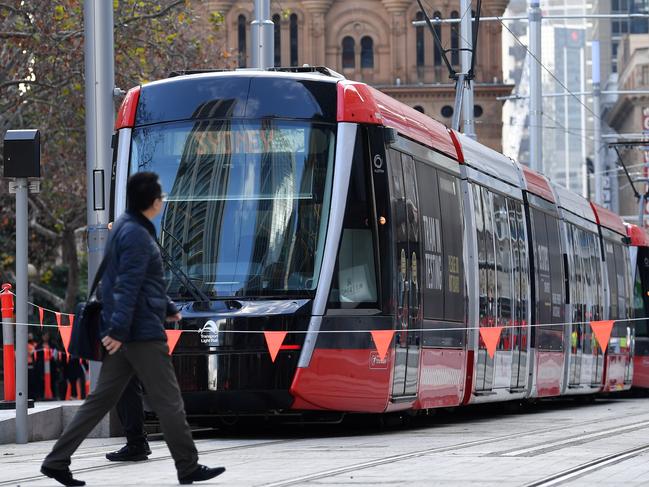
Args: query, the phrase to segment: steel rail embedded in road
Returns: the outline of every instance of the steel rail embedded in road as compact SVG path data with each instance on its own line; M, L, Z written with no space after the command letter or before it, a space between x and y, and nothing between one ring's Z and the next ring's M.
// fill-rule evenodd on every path
M649 443L641 446L637 447L613 454L605 456L549 476L545 478L525 485L524 487L551 487L587 474L599 469L604 468L612 464L616 464L634 457L649 450Z
M527 436L557 431L564 431L565 425L560 427L536 429L523 433L519 432L480 440L476 440L447 446L430 448L391 456L335 468L280 481L263 484L262 487L286 487L329 477L333 477L342 474L402 461L438 453L444 453L502 441L511 438L519 438ZM601 423L602 418L582 422L570 426L577 427L595 423Z

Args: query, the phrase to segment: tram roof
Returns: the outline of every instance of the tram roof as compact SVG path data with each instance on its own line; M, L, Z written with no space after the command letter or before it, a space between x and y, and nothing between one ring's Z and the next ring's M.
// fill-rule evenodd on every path
M461 156L456 147L447 128L438 121L364 83L346 80L338 80L338 100L337 121L344 122L379 124L396 129L400 134L419 142L459 161Z
M551 184L556 195L558 206L593 223L597 222L593 208L590 204L589 200L576 193L571 191L564 187L556 184Z
M640 227L634 224L625 223L627 231L627 235L630 239L630 245L638 247L649 247L649 233L647 230Z
M520 187L520 180L519 171L514 161L502 154L482 144L463 134L455 132L457 138L460 146L464 163L480 171L488 174L509 184L518 188Z
M548 201L555 203L556 201L552 188L547 178L543 175L520 163L520 168L522 169L523 177L526 186L524 189L531 193L536 195Z
M273 69L266 70L244 69L225 71L191 72L144 84L130 104L146 103L146 121L134 106L129 107L133 113L134 121L125 110L126 100L121 109L116 128L141 124L192 118L213 116L214 110L225 110L232 116L284 116L296 114L296 118L316 118L329 119L332 113L331 121L376 124L393 128L403 135L434 149L456 160L460 160L461 156L447 128L438 121L364 83L347 80L342 77L323 68L315 67L311 70L288 71ZM336 100L331 99L327 89L315 96L313 83L337 84ZM273 86L261 86L262 80L278 80L282 84L274 87L282 96L268 96ZM259 80L248 86L232 82L237 79L247 79ZM218 80L225 82L216 88L211 83ZM183 92L184 98L178 97L179 92ZM298 82L293 86L288 85L292 81ZM249 104L251 97L256 103ZM300 91L298 84L304 85Z
M594 211L599 225L614 231L624 236L627 236L627 230L624 222L620 216L610 210L591 202Z

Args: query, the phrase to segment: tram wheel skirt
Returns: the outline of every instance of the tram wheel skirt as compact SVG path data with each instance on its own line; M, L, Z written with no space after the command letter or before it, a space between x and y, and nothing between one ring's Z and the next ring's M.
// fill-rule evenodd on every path
M190 415L216 415L237 413L244 414L265 413L270 411L288 409L294 400L287 390L245 390L243 391L208 391L183 393L186 413Z

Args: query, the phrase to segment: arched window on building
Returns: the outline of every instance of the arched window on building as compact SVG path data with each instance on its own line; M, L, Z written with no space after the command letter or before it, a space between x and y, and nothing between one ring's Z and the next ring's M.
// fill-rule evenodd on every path
M361 68L374 68L373 46L373 42L372 38L368 36L364 36L361 40Z
M459 23L452 23L451 26L451 64L455 66L459 64L460 55L459 48ZM451 11L451 18L458 19L460 14L456 11Z
M246 33L247 23L246 18L243 14L238 16L238 63L239 67L246 68L246 54L247 50L246 45Z
M425 64L425 58L424 29L423 25L422 27L417 26L416 29L416 63L417 67L423 67ZM416 13L415 21L424 21L424 14L420 11Z
M290 66L298 66L298 15L294 13L290 15Z
M419 105L415 105L413 108L418 111L422 113L425 113L425 111L423 107Z
M442 62L442 53L441 48L435 41L434 56L434 66L441 66ZM442 28L440 23L437 23L432 26L441 42L442 39ZM441 18L441 12L435 11L433 15L434 18Z
M279 14L275 14L272 18L274 25L274 66L281 66L281 18Z
M342 68L355 68L355 42L353 38L349 36L342 39Z

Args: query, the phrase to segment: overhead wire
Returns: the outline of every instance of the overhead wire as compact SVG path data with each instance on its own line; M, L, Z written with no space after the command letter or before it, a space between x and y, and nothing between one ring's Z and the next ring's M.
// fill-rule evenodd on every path
M523 43L520 39L505 23L499 16L497 18L499 22L526 51L528 55L544 69L565 91L574 98L590 113L597 119L603 122L603 120L594 113L592 109L582 102L578 95L572 92L548 67L529 50L528 46Z

